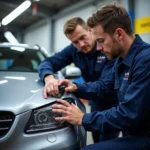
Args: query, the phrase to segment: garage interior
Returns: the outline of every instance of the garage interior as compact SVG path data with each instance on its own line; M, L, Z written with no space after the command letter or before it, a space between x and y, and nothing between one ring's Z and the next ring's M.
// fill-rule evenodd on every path
M23 43L31 45L37 44L45 48L50 55L54 53L59 51L69 44L70 42L63 33L63 25L66 20L73 16L79 16L86 20L90 15L92 13L105 4L109 2L114 2L111 0L32 0L28 2L32 2L31 3L28 9L27 9L21 14L9 23L6 26L3 22L3 19L26 0L0 0L0 43L9 42L5 35L9 32L16 38L18 43ZM150 10L149 8L150 4L150 0L143 0L144 2L140 0L116 0L123 4L128 11L131 16L133 23L133 27L136 32L146 41L150 43L150 31L136 30L136 28L139 24L138 19L143 17L150 16ZM88 133L87 144L92 144L93 142L90 131ZM87 112L90 112L90 108L86 101L85 105L87 109Z
M24 43L33 45L36 44L45 47L50 54L60 50L64 47L70 43L66 37L63 34L62 28L65 21L73 16L79 16L82 14L82 18L86 20L90 15L90 14L94 12L102 6L109 2L113 2L113 0L82 0L78 1L74 0L63 0L59 1L53 0L30 0L31 3L28 9L24 11L24 12L9 23L7 25L3 25L2 21L7 15L24 2L24 0L1 0L0 3L0 42L8 42L4 35L5 32L8 31L12 33L15 36L19 43ZM144 0L144 3L139 0L135 1L125 0L116 0L120 3L123 4L128 11L130 15L133 22L133 27L137 34L138 32L148 43L150 38L149 32L143 32L137 31L138 19L144 17L148 16L149 12L149 8L148 7L150 2L148 0ZM40 37L44 37L44 40L41 40ZM36 34L36 38L34 38L35 36Z

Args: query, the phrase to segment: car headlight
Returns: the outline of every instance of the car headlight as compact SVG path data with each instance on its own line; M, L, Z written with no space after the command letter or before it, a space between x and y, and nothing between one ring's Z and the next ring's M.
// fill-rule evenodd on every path
M33 110L30 118L26 128L25 131L26 133L37 132L49 130L51 130L64 127L68 125L68 123L64 121L57 121L56 122L55 117L62 117L62 114L58 113L56 113L52 112L52 107L50 106L48 106L46 107Z

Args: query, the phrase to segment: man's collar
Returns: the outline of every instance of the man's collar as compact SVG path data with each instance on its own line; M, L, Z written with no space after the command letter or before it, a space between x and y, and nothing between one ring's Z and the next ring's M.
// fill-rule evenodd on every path
M136 35L136 37L131 46L128 52L127 53L126 57L124 58L122 63L130 67L132 64L133 59L134 59L136 52L137 54L138 49L142 43L143 42L139 35Z

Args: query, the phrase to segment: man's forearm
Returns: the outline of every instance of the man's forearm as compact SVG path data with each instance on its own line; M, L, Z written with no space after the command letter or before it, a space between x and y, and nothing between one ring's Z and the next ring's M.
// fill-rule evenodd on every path
M96 82L80 83L76 83L77 89L76 93L80 98L91 99L96 100L94 101L101 99L99 98L103 99L104 98L105 90L102 89L101 86L100 82L96 81Z

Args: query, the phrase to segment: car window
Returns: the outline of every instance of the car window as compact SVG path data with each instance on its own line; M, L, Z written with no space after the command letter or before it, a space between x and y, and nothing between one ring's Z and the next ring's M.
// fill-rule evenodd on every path
M10 71L14 71L29 72L37 72L39 64L44 60L46 56L40 51L39 50L27 49L23 50L25 51L21 51L13 50L9 48L4 48L0 47L0 70Z

